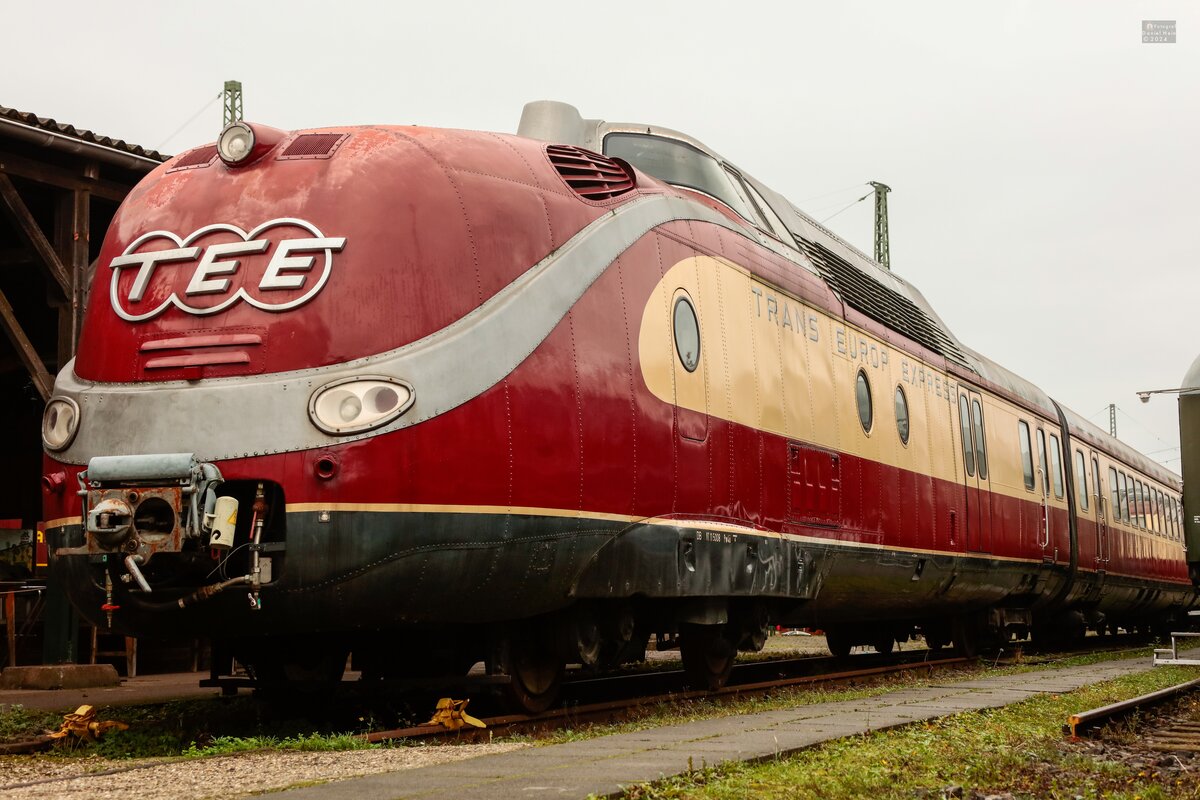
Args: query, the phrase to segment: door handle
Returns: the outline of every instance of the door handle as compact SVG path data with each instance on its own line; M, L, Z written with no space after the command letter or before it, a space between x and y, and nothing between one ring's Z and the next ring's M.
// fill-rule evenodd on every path
M1043 467L1039 466L1037 470L1040 485L1042 489L1042 529L1039 535L1038 543L1043 550L1048 547L1050 538L1049 527L1048 502L1048 495Z

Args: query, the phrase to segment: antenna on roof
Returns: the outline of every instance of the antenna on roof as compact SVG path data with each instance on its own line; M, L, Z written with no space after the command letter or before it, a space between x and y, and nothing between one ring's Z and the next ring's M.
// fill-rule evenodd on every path
M890 270L890 259L887 206L887 193L892 190L885 184L873 181L869 184L874 188L875 204L874 243L874 259L882 266Z
M222 95L223 107L223 127L243 119L242 82L234 80L225 82Z

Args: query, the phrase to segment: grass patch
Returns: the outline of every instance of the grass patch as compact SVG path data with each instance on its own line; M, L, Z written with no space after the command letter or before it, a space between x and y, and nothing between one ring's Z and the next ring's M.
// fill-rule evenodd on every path
M372 749L379 747L354 734L313 734L279 738L268 736L246 737L216 737L203 747L194 743L181 753L187 757L203 757L253 751L270 750L303 751L310 752Z
M1065 743L1062 728L1069 714L1129 698L1196 677L1194 668L1160 668L1060 695L1046 695L994 710L960 714L929 722L832 742L770 763L754 765L734 764L631 788L624 796L630 800L731 800L735 798L819 798L829 800L870 797L876 800L946 796L948 786L962 787L964 797L1009 793L1018 797L1157 798L1200 796L1200 779L1183 772L1172 778L1134 765L1085 757Z
M0 743L5 743L25 741L43 734L50 730L57 730L62 722L62 715L44 711L27 709L22 704L0 705Z
M375 725L369 716L333 716L316 723L303 717L306 708L297 707L294 714L282 713L248 697L214 700L191 700L139 706L97 707L97 719L122 721L131 726L126 731L111 731L94 744L73 741L56 747L53 753L66 757L95 755L110 759L146 758L188 756L194 757L263 749L302 750L348 750L372 746L355 735ZM0 707L0 741L19 741L60 727L62 714L26 710L18 706Z
M531 743L541 745L557 744L613 734L630 732L705 719L783 709L806 705L867 698L902 689L917 688L958 679L976 679L1134 658L1150 658L1152 647L1133 650L1092 652L1058 656L1037 654L1035 663L1020 663L994 667L982 662L939 668L931 674L920 669L859 678L837 683L783 687L768 694L712 699L703 698L643 707L636 717L624 722L601 724L587 724L577 728L556 729L542 734L522 734L496 735L495 741ZM1020 652L1014 651L1017 662L1021 660ZM948 652L934 657L951 657Z

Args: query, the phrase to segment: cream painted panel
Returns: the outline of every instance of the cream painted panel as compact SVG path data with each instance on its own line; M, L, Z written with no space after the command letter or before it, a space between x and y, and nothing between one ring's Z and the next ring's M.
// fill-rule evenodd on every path
M836 318L805 304L727 260L701 255L685 259L669 268L643 311L639 342L643 377L650 392L665 402L673 402L674 347L671 326L672 296L681 288L693 298L700 319L702 359L707 379L707 394L681 391L680 403L694 410L707 412L717 418L956 482L963 475L955 415L958 380ZM994 490L1025 499L1037 496L1023 489L1016 433L1016 407L983 392L990 472ZM874 404L874 425L869 437L861 430L855 402L855 379L860 367L869 376ZM899 444L894 411L895 385L903 385L908 400L912 431L908 447Z

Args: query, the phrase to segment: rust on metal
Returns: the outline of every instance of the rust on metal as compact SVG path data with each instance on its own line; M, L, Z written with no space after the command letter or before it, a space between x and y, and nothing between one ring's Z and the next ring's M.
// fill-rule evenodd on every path
M1077 738L1080 732L1098 727L1122 715L1140 708L1153 706L1200 687L1200 679L1196 679L1127 700L1071 715L1068 719L1069 734Z
M725 687L715 691L694 690L552 709L539 715L516 714L485 718L481 722L491 729L513 727L556 725L560 720L575 725L585 721L608 721L643 706L705 698L720 698L798 685L827 682L917 669L950 666L972 662L967 658L944 659L797 677ZM408 738L422 738L446 735L452 731L431 722L424 725L374 732L363 735L367 741L373 743Z
M425 726L440 726L448 730L458 730L466 726L482 729L488 727L485 723L467 713L465 709L469 704L469 699L457 700L446 697L438 700L434 714Z

